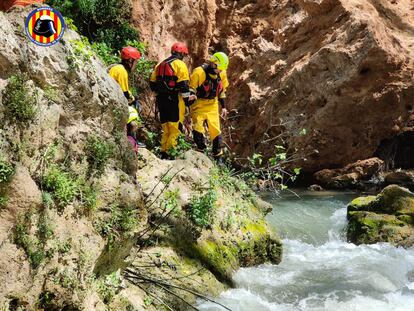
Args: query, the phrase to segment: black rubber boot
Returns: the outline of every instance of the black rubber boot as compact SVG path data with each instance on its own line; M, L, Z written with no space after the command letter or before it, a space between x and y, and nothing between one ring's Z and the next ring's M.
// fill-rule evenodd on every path
M195 143L196 143L198 150L199 151L203 152L206 148L205 140L204 137L203 133L201 133L197 131L193 130L193 138Z
M160 158L164 160L166 160L170 159L170 156L165 152L160 152Z
M222 139L221 135L219 135L213 140L213 144L212 149L213 155L214 157L223 155L222 154Z

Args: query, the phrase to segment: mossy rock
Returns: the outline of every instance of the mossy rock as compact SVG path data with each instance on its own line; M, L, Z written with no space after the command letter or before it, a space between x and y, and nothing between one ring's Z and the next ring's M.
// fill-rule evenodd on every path
M409 247L414 244L414 194L404 188L394 185L385 188L379 195L375 196L361 197L354 200L348 205L348 210L347 215L349 222L347 230L347 237L349 241L358 244L370 244L380 242L388 242L398 246Z
M408 189L400 187L396 185L390 185L383 190L379 195L375 196L359 197L353 200L348 206L348 213L354 211L370 211L379 213L390 214L405 214L414 215L414 194L409 191Z
M223 237L216 239L210 237L205 240L202 239L193 244L193 250L198 258L211 269L218 279L232 285L232 274L240 267L246 267L261 264L269 261L275 264L280 263L282 255L282 242L271 234L264 220L254 222L248 222L240 228L242 234L229 237L227 239Z
M372 202L374 202L376 198L376 196L368 196L364 197L359 197L353 200L348 206L348 212L353 211L365 210L369 210L370 205L371 207Z

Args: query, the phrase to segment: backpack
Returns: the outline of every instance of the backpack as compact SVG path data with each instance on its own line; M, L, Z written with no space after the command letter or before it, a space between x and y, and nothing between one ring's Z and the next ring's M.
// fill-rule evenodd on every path
M216 79L212 78L208 72L208 65L205 64L201 66L205 72L206 78L202 85L200 85L197 89L197 98L210 99L214 99L214 98L219 96L219 95L223 90L223 84L219 74L217 74L217 78Z
M173 55L159 64L156 70L157 91L160 93L170 93L175 92L178 90L176 88L178 77L176 76L171 64L176 59Z

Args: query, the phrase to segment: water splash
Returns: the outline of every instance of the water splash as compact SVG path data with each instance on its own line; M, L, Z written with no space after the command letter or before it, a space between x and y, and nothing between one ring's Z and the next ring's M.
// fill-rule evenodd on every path
M280 232L283 237L284 255L280 265L263 265L259 267L240 269L234 278L237 288L228 291L221 295L220 302L236 311L259 310L296 311L414 311L414 249L397 248L385 243L356 246L345 241L344 230L346 223L346 204L353 196L335 195L329 194L329 196L303 196L300 200L292 198L272 201L275 206L274 212L269 216L269 220ZM200 304L199 309L209 311L222 309L212 304Z

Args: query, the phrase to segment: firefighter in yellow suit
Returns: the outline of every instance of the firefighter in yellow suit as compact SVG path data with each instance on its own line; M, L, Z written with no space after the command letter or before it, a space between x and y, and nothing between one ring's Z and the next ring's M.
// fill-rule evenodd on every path
M109 71L109 75L118 82L122 90L130 105L135 101L135 99L131 92L129 88L128 77L128 72L132 72L135 68L137 64L137 61L141 58L141 54L136 48L128 46L129 47L124 47L121 51L121 64L118 64L111 67Z
M156 101L158 108L162 127L161 150L161 158L171 158L170 151L177 146L177 138L183 130L183 124L185 113L185 107L188 103L190 95L189 86L189 74L188 69L183 59L188 53L188 48L184 43L178 42L171 47L171 56L166 59L157 65L151 75L150 80L150 87L156 94Z
M190 78L190 91L192 95L196 95L197 98L194 103L190 103L190 113L193 125L193 138L197 146L198 150L203 151L206 147L204 135L204 124L207 123L210 139L213 145L213 155L217 160L221 160L222 153L222 141L220 123L219 102L222 110L221 114L224 119L227 115L227 111L225 107L226 90L229 85L226 72L229 62L227 55L222 52L217 52L204 64L194 69Z

